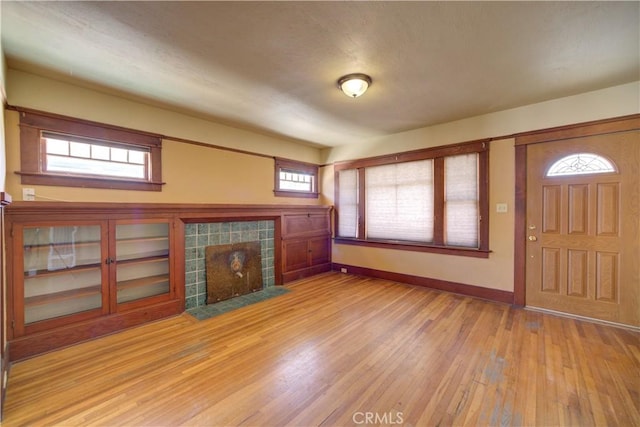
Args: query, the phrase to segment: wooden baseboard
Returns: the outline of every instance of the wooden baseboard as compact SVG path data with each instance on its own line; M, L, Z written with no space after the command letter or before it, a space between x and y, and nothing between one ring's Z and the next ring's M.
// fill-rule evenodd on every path
M514 296L513 292L506 291L470 285L430 278L385 271L337 263L332 264L334 271L341 271L345 268L348 273L405 283L411 285L420 286L473 297L504 303L513 304L514 300Z
M283 279L282 281L284 284L304 278L319 274L333 270L332 269L332 263L326 263L299 270L288 272L282 274Z

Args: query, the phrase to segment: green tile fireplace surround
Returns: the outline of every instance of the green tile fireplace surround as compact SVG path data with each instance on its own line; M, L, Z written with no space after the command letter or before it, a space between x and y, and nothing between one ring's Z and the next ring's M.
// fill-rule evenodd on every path
M275 286L274 251L274 236L275 224L273 220L266 220L262 221L245 221L225 222L193 223L185 225L185 306L187 310L206 305L207 292L206 285L205 246L260 241L261 245L262 274L263 278L263 289Z

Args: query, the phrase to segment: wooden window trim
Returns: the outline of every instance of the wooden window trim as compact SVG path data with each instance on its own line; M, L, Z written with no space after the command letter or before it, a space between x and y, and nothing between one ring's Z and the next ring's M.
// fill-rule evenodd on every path
M430 159L434 159L434 182L444 183L444 157L462 154L478 153L479 157L478 171L479 203L480 224L479 229L479 248L469 248L449 246L444 245L444 185L434 186L434 241L430 243L425 243L371 239L365 239L365 216L364 196L359 202L359 212L357 238L334 237L335 243L410 251L425 252L483 258L488 258L490 253L489 246L489 139L481 140L387 155L361 159L339 162L334 165L335 177L335 201L339 200L339 171L349 169L357 169L359 174L359 194L364 195L364 172L367 167ZM339 208L338 204L335 209L335 229L338 230L339 220Z
M319 198L318 185L319 168L318 165L281 158L274 157L275 162L274 173L274 193L276 197ZM280 189L280 184L279 173L281 169L287 169L308 174L313 176L313 187L311 192Z
M163 186L161 157L162 137L158 135L69 117L23 109L19 109L20 119L20 146L21 170L16 172L21 178L21 184L34 185L79 187L149 191L161 191ZM41 138L42 133L47 131L106 141L112 141L116 144L127 144L148 149L150 154L151 169L148 180L141 180L100 176L49 173L43 170L44 158L45 154L42 149Z

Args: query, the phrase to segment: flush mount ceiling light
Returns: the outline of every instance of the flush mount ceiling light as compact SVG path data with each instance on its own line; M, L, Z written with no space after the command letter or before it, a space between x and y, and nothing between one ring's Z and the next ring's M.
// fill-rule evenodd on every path
M338 86L348 97L355 98L361 96L368 88L371 84L372 80L368 75L360 73L355 73L353 74L345 75L338 80Z

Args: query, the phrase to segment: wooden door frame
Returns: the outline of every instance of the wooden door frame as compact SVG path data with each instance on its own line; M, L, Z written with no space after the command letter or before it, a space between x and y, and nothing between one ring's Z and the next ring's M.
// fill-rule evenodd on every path
M640 130L640 114L624 116L540 130L515 135L515 200L514 267L514 306L526 306L526 227L527 209L526 205L527 193L527 145L532 144L565 140L575 138L636 130Z

